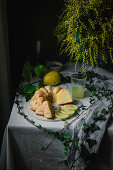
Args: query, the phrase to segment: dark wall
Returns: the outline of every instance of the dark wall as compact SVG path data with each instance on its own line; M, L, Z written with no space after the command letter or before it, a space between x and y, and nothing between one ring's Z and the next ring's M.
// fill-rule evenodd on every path
M41 60L44 61L50 59L48 60L53 60L58 59L58 52L56 38L53 34L53 32L57 24L57 15L60 11L63 5L63 0L50 0L46 1L40 0L27 1L25 0L21 1L7 0L8 25L9 34L10 52L11 78L12 83L13 95L15 94L15 90L19 81L20 75L22 71L23 66L24 62L25 64L26 56L30 57L31 63L34 58L36 50L35 48L36 46L36 41L39 40L41 41Z

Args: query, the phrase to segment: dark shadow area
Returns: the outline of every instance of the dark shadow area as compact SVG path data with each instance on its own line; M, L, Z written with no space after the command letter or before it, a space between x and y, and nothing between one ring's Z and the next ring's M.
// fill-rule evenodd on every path
M10 136L9 141L11 142L9 142L11 146L10 147L11 149L10 154L12 154L11 157L12 155L12 160L14 161L13 164L14 162L13 166L14 164L14 169L17 170L27 170L27 168L25 166L24 159L23 161L22 155L20 151L19 147L13 134L14 133L10 131L12 131L12 129L8 129L9 133L8 131L9 135L9 138Z
M36 53L36 42L38 39L41 43L40 56L40 62L45 63L46 60L61 60L59 59L58 58L58 51L56 38L53 33L54 30L57 24L57 16L60 12L61 9L63 5L63 0L54 0L44 1L40 0L28 1L22 0L24 1L6 0L7 14L8 29L9 41L10 68L11 84L11 106L13 106L15 95L16 92L20 81L21 81L21 78L23 66L27 59L29 59L31 63L35 65ZM0 145L1 147L3 133L8 120L3 120L2 117L4 115L1 115L0 130ZM3 114L2 110L1 109L1 114Z
M103 163L106 167L107 169L107 166L109 170L113 170L109 168L110 160L109 160L111 153L112 149L111 151L112 145L111 147L112 141L110 141L110 137L107 131L108 127L113 121L113 119L110 119L108 122L105 133L99 148L97 155L95 160L90 164L89 165L86 169L87 170L100 170L103 168L98 165L103 165Z

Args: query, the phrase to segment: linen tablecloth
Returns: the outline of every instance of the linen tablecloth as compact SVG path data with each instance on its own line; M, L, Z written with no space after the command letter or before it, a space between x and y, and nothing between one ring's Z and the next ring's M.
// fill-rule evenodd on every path
M66 167L64 163L65 158L64 151L64 145L57 139L55 139L53 144L49 147L41 162L40 159L42 154L41 147L46 146L52 141L53 137L52 135L45 135L45 133L39 130L17 113L17 107L15 103L14 103L10 118L4 133L0 162L0 169L3 170L16 170L20 169L29 170L61 170L66 169ZM105 132L104 138L99 142L100 146L99 148L99 152L97 156L96 162L91 162L93 163L86 168L90 170L94 170L92 169L101 170L112 170L113 168L113 122L111 117L106 123L107 125L106 132L103 128L103 134ZM48 121L44 121L38 120L34 118L30 115L28 115L30 119L33 119L36 123L37 125L41 124L41 126L50 129L57 131L62 129L63 128L65 123L62 121L52 122ZM89 110L89 112L84 116L83 114L83 119L81 118L82 121L79 119L71 125L69 129L66 129L65 133L74 137L77 133L81 138L81 134L80 127L82 124L84 119L88 121L87 118L87 114L91 113L91 111L93 115L93 110ZM65 64L66 70L60 72L65 76L69 76L74 73L74 65ZM111 78L113 78L113 74L100 68L96 68L94 72L99 72L99 74L105 75ZM90 105L88 96L80 101L85 105L88 106ZM61 85L61 87L67 87L71 92L71 87L69 83ZM99 108L100 107L104 107L107 103L108 102L103 99L103 105L98 103ZM24 112L27 114L25 107L25 101L22 97L22 101L24 106ZM81 169L81 170L85 168L85 166L79 167L81 166L77 167L74 168L78 170ZM95 104L94 108L98 107Z

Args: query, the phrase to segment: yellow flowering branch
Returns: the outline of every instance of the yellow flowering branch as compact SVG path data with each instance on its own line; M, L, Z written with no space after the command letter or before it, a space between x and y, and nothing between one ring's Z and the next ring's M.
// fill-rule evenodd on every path
M100 55L106 64L109 58L113 63L113 56L112 58L113 50L113 9L112 0L64 0L64 9L62 14L59 18L58 24L56 28L55 34L60 45L60 54L61 56L64 52L65 53L70 57L70 60L75 62L75 67L76 69L77 63L81 60L83 65L82 66L82 67L85 72L90 62L91 67L98 64L98 59Z

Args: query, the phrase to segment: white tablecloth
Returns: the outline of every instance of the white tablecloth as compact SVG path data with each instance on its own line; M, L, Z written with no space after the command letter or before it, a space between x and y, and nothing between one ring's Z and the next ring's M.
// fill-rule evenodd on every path
M5 130L3 140L0 161L0 170L34 170L61 170L65 169L64 160L65 160L64 151L64 147L62 143L57 139L55 139L54 143L49 148L45 154L45 155L42 161L40 161L41 155L42 154L41 147L45 146L49 143L50 143L54 136L50 135L45 135L45 133L39 130L17 113L17 108L15 103L13 107L9 121ZM89 170L113 170L113 122L112 118L111 118L108 123L106 131L103 139L100 146L98 155L95 163L93 163L89 166ZM41 126L49 129L56 130L56 131L62 129L64 126L64 121L52 122L36 120L35 118L36 125L41 124ZM60 72L66 76L70 76L73 72L74 68L74 65L66 65L66 70ZM109 72L99 68L95 68L95 72L99 72L99 73L113 78L113 74ZM66 129L66 133L72 135L74 126L74 124L73 123L67 131ZM88 106L89 104L89 100L90 99L86 98L82 100L83 104ZM29 116L32 118L31 114ZM68 88L68 83L67 86Z

